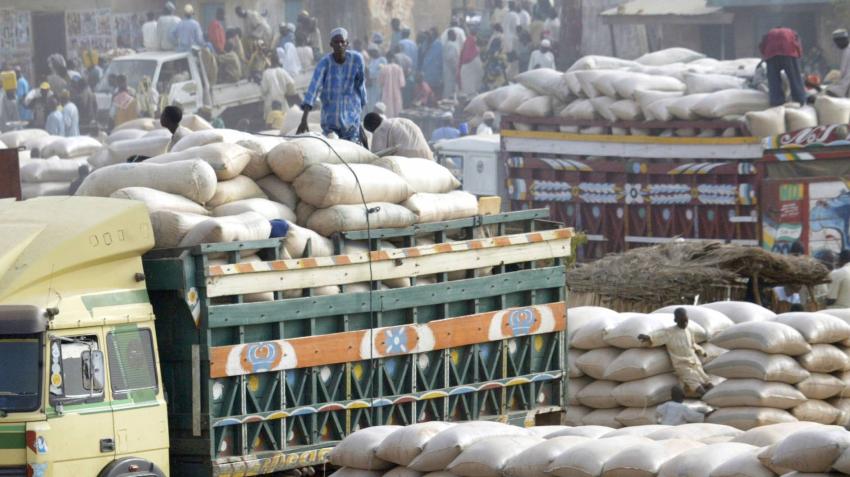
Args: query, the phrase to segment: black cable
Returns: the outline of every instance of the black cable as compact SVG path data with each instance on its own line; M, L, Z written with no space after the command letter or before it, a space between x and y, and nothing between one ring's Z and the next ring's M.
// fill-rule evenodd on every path
M370 362L374 360L374 330L376 326L374 318L373 295L374 287L373 283L374 281L371 250L371 227L369 215L380 211L380 207L369 208L359 178L354 170L349 164L324 137L309 134L292 136L254 133L261 136L276 137L286 139L293 139L312 138L323 142L336 156L343 165L351 172L355 179L364 209L366 218L367 244L367 252L369 275L369 311L370 333L371 337L369 351L369 356ZM374 401L373 397L370 401Z

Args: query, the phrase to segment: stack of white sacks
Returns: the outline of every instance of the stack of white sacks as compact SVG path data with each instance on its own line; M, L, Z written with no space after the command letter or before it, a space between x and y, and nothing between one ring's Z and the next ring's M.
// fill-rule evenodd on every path
M670 400L670 391L678 382L665 346L647 347L636 338L641 334L651 335L655 331L675 325L671 309L665 309L653 314L621 313L598 307L579 307L568 310L570 351L568 358L570 364L568 389L570 398L570 405L567 415L567 423L574 425L602 425L614 428L656 423L655 406ZM720 313L700 310L702 312L691 312L690 329L700 344L733 323ZM723 351L705 343L710 359Z
M773 316L757 308L750 321L738 323L714 338L712 342L730 350L706 366L706 372L729 378L704 396L705 401L718 410L709 417L709 422L728 424L741 428L796 420L846 425L848 421L844 374L850 367L850 363L845 346L850 334L850 324L839 318L826 313L789 313Z
M42 129L24 129L0 134L0 143L5 147L23 149L19 154L20 173L23 199L49 195L69 195L72 182L79 179L81 169L88 170L88 157L103 146L98 140L87 136L65 137L50 135Z
M801 421L845 425L850 424L850 366L847 346L850 342L850 310L829 310L817 313L789 313L778 315L755 304L740 302L719 302L700 306L683 306L688 312L692 331L708 355L704 361L704 370L714 378L715 387L702 398L713 411L706 421L746 429L769 424ZM599 307L580 307L569 310L569 405L566 423L574 425L602 425L613 427L651 424L656 422L655 406L670 399L670 388L677 383L664 347L648 348L636 339L637 334L649 334L660 327L673 326L673 305L649 315L621 313Z
M712 424L689 424L675 427L652 425L617 430L599 426L572 427L550 426L524 429L494 422L479 421L458 423L430 422L405 426L375 426L355 432L335 447L330 456L331 464L341 468L331 475L335 477L714 477L756 477L825 475L829 472L850 472L850 433L841 427L799 422L771 425L744 432L727 426Z
M334 254L330 236L337 232L367 229L363 200L371 210L368 224L373 229L395 227L473 216L479 212L476 196L456 189L461 185L448 169L430 160L404 157L378 157L360 146L347 141L310 136L289 140L225 129L214 129L199 117L189 115L181 124L193 131L183 136L166 154L171 135L150 119L139 119L125 124L113 131L106 144L93 152L87 163L94 169L80 184L75 194L143 201L149 209L158 248L191 246L196 244L266 239L270 237L272 220L280 219L291 223L284 243L288 258L302 258L309 240L311 256L328 256ZM134 155L150 157L143 162L126 163ZM354 243L346 253L364 250ZM254 255L242 260L259 260Z
M719 61L685 48L672 48L645 55L633 61L601 56L582 57L564 73L549 69L537 69L518 75L515 83L475 96L466 109L467 114L481 115L487 111L531 117L558 117L575 120L636 121L651 121L655 122L709 120L746 121L753 136L769 136L824 124L845 124L850 122L850 99L820 96L813 107L791 103L771 109L767 93L749 87L759 58ZM562 126L560 131L586 134L649 135L650 131L643 127L620 128ZM715 128L670 128L663 131L661 136L734 136L736 132L734 128L719 131ZM528 129L528 124L514 124L519 129Z

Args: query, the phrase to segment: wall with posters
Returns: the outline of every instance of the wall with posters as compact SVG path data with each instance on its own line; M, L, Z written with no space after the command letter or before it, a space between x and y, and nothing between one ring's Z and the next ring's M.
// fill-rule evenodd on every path
M22 11L10 8L0 8L0 64L11 66L20 64L26 75L31 76L32 68L31 62L33 54L32 47L31 16L29 11Z

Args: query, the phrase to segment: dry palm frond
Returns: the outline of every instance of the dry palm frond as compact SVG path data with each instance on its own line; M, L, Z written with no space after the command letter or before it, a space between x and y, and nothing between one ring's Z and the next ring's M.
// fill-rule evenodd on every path
M790 285L811 286L826 282L828 269L812 257L800 257L775 254L762 249L707 241L674 242L654 246L635 249L621 254L611 255L567 272L567 285L573 293L593 293L604 297L635 302L649 301L655 303L681 303L682 298L708 294L719 287L740 286L743 280L756 276L762 286Z

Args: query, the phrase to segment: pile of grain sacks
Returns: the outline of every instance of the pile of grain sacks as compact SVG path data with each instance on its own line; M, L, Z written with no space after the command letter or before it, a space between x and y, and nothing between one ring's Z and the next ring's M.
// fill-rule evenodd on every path
M777 315L755 304L740 302L718 302L699 306L684 306L690 319L689 326L707 354L704 364L706 372L716 378L715 387L702 398L712 411L706 421L746 429L769 424L802 421L846 425L850 422L850 391L850 359L847 348L850 331L850 311L832 310L816 313L789 313ZM648 348L636 340L637 334L646 334L661 327L672 326L674 306L661 309L650 315L623 313L596 307L581 307L568 310L569 324L568 338L570 342L567 423L574 425L604 425L613 428L656 423L655 406L670 399L670 389L677 383L664 347Z
M824 313L802 313L787 313L772 317L756 317L751 321L739 323L725 330L711 341L715 344L729 350L706 367L706 372L729 378L705 395L703 400L717 409L707 421L745 428L782 422L803 421L846 425L848 421L844 374L850 367L850 362L845 345L850 335L850 324L837 317Z
M652 314L620 313L597 307L580 307L568 310L569 329L569 377L568 388L570 403L567 415L567 423L575 425L601 425L614 428L656 423L655 407L670 400L672 387L678 383L665 346L648 347L638 340L637 336L675 325L671 309ZM733 323L723 314L709 311L691 314L689 327L698 343L702 343ZM712 359L723 351L706 344L706 351Z
M331 465L342 467L332 475L336 477L554 477L769 477L802 473L850 472L850 432L838 427L798 422L761 427L745 432L727 426L712 424L690 424L673 427L652 425L617 430L599 426L576 427L550 426L524 429L494 422L477 421L459 423L429 422L405 426L374 426L353 433L334 448L330 456Z
M26 199L39 196L56 195L68 195L71 191L71 185L83 174L88 171L88 158L103 145L97 140L87 136L65 137L50 135L42 129L24 129L0 134L0 143L9 148L22 148L19 158L22 198Z
M746 121L753 136L769 136L824 124L845 124L850 121L850 99L820 96L813 107L794 103L770 109L768 94L764 91L750 88L750 81L760 60L756 58L719 61L685 48L672 48L645 55L633 61L601 56L590 56L579 59L564 73L549 69L532 70L518 75L515 83L475 96L466 108L467 114L480 115L487 111L531 117L558 117L575 120L634 121L651 121L655 122L709 120ZM646 135L651 133L644 127L618 128L560 126L562 132L591 134ZM661 136L733 136L737 131L733 128L724 130L684 128L671 128L660 131ZM514 124L519 129L528 129L528 124Z
M404 157L378 157L356 144L343 140L306 136L290 140L225 129L213 129L202 119L191 116L181 124L191 129L166 152L172 136L150 119L140 119L124 124L110 135L105 144L93 151L87 162L92 169L79 186L75 194L136 200L146 203L150 213L158 248L190 246L205 243L269 239L273 220L282 220L290 223L285 242L288 257L301 258L309 241L311 256L328 256L334 254L330 236L338 232L367 229L367 222L363 202L369 207L368 224L372 229L409 226L418 223L447 220L478 215L478 203L475 196L456 189L461 185L448 169L430 160ZM128 159L136 155L149 157L142 162L127 163Z

